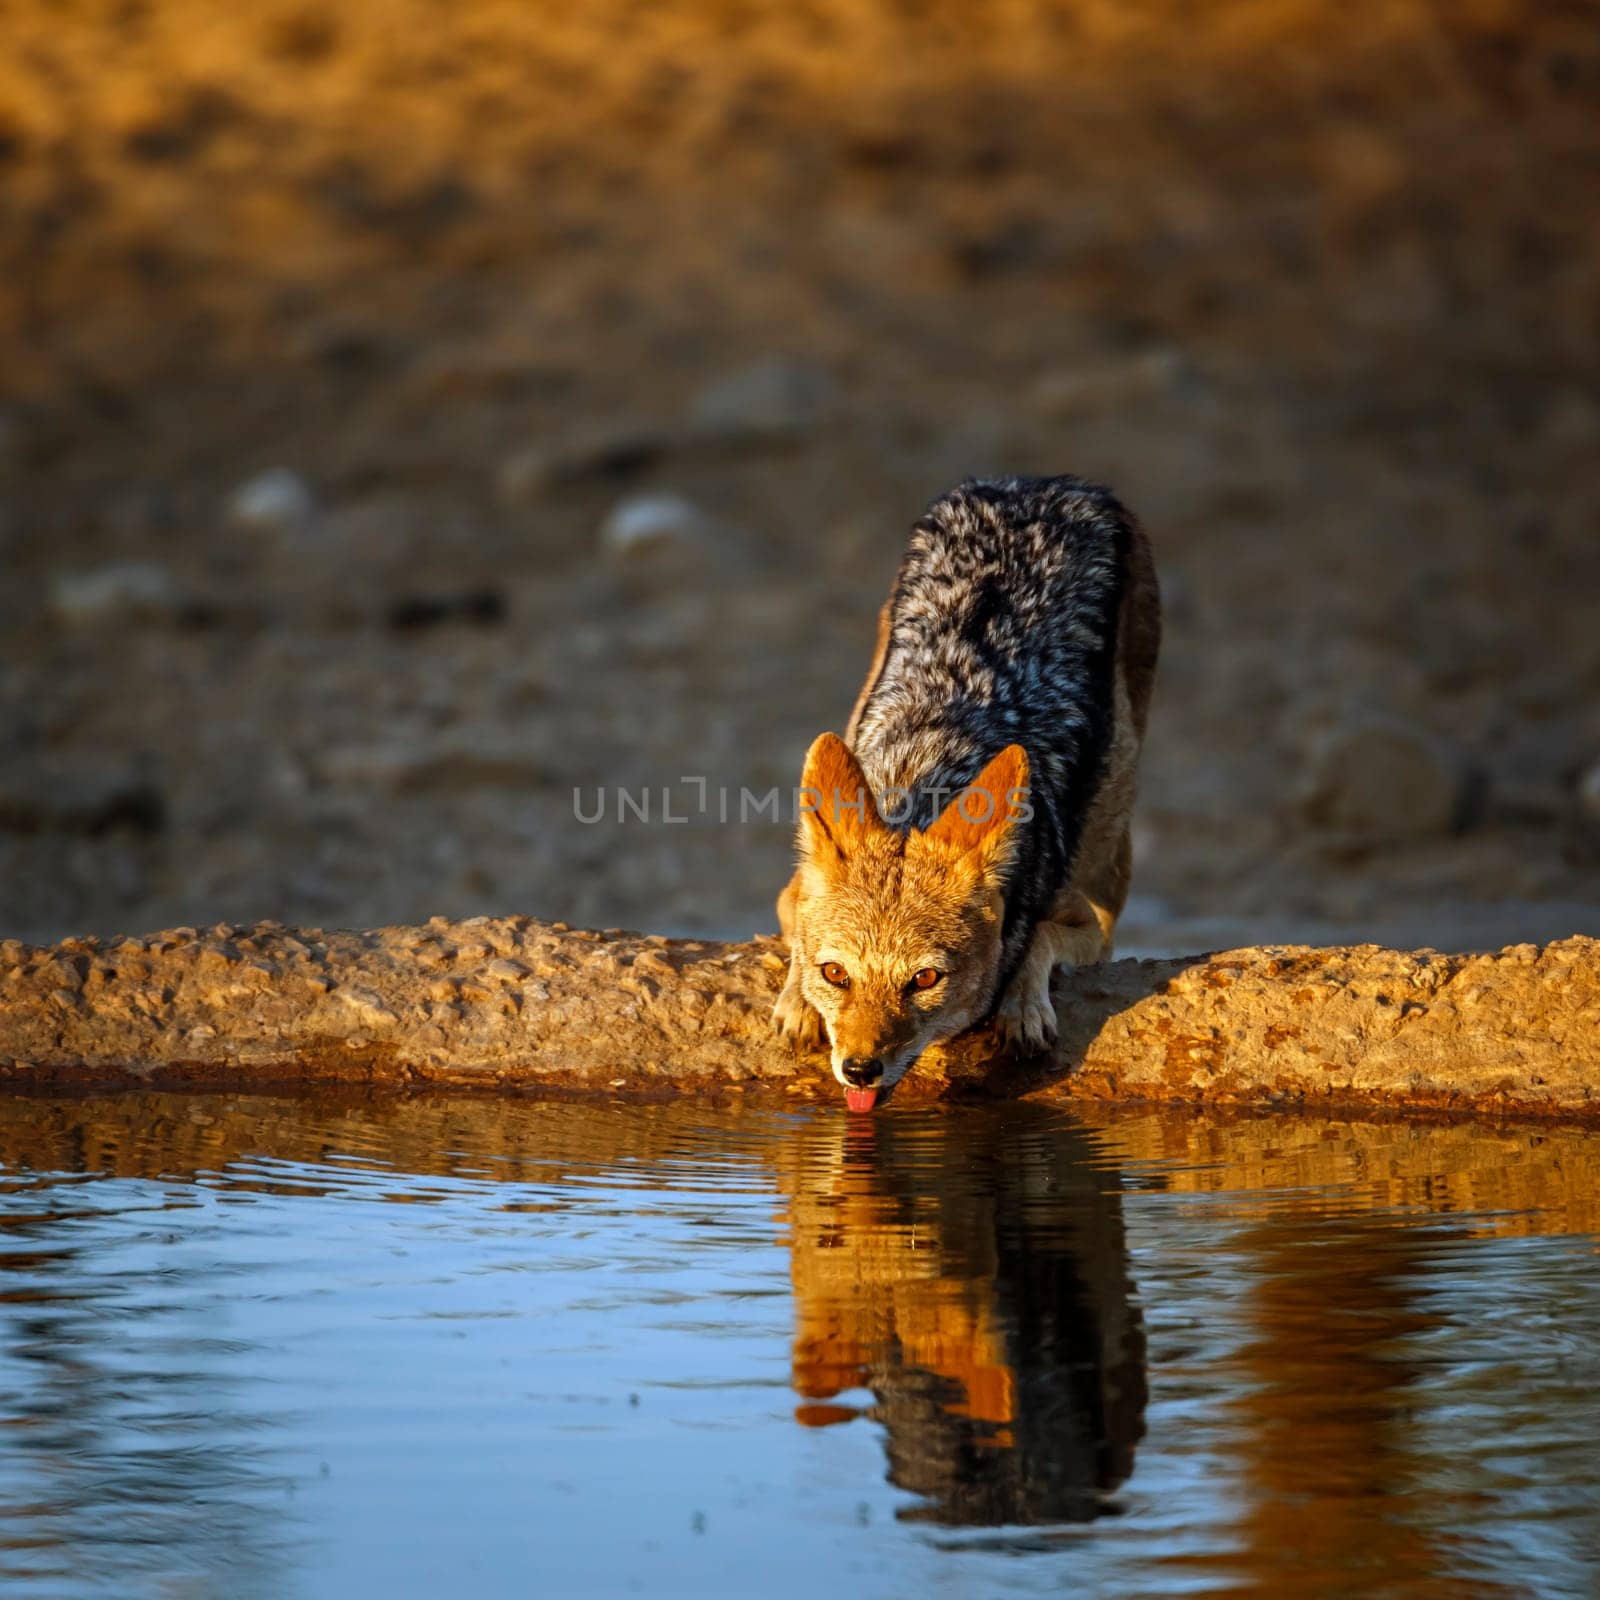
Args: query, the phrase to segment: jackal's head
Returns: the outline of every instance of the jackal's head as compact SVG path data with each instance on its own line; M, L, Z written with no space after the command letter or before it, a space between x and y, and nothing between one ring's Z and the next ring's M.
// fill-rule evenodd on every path
M853 1109L870 1109L879 1091L898 1082L925 1048L981 1020L993 1001L999 977L1005 870L1012 858L1028 775L1028 757L1018 744L1003 749L925 830L898 831L884 824L855 756L835 734L822 734L808 751L802 777L798 879L793 934L804 996L822 1017L831 1045L832 1067Z

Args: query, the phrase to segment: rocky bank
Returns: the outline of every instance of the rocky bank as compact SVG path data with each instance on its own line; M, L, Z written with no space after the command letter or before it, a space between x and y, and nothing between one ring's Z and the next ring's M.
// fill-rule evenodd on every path
M566 928L524 918L436 920L424 926L353 932L222 926L110 941L72 939L50 948L0 943L0 1079L13 1090L142 1086L262 1088L336 1081L587 1095L837 1097L822 1057L797 1058L774 1039L767 1019L786 961L775 940L728 944ZM1312 1109L1348 1104L1593 1119L1600 1113L1600 941L1580 937L1469 956L1363 947L1261 947L1168 961L1120 961L1057 976L1058 1045L1046 1058L1007 1060L986 1035L966 1036L925 1058L889 1099L900 1104L977 1095L1253 1103Z

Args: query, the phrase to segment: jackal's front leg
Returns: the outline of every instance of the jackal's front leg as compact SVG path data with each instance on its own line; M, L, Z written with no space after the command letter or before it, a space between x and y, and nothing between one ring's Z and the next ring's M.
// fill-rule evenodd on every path
M812 1050L820 1048L823 1041L822 1021L818 1012L805 998L801 989L798 962L792 956L787 979L773 1008L772 1017L775 1028L788 1040L801 1049Z
M996 1012L995 1023L1004 1042L1017 1049L1040 1050L1055 1040L1058 1026L1050 991L1050 975L1056 967L1094 964L1110 953L1113 919L1078 891L1067 891L1052 909L1051 917L1036 927L1031 943Z
M819 1013L805 998L802 991L795 924L798 875L785 886L778 899L777 910L782 935L790 950L790 962L785 984L772 1010L773 1024L780 1033L799 1048L810 1050L819 1048L823 1041L822 1021Z

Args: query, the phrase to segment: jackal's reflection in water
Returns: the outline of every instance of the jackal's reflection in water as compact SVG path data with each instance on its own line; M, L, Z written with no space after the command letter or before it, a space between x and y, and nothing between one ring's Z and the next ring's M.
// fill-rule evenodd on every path
M1116 1175L1095 1162L1089 1138L1057 1112L1015 1105L996 1111L826 1119L799 1142L781 1180L789 1196L796 1329L792 1362L798 1421L814 1426L848 1421L861 1413L839 1398L864 1387L874 1398L868 1414L886 1428L890 1481L924 1501L901 1515L952 1525L1033 1524L1091 1519L1129 1474L1143 1429L1146 1394L1143 1329L1129 1273Z

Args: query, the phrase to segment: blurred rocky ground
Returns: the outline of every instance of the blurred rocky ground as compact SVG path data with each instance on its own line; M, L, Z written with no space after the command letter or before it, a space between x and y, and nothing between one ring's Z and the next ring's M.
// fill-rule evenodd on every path
M1110 481L1151 527L1166 588L1168 640L1147 759L1127 944L1148 948L1358 935L1462 947L1600 928L1600 23L1585 3L1098 0L839 0L529 3L524 0L134 0L69 8L11 0L0 71L0 932L36 939L238 919L353 926L492 912L730 936L765 927L791 851L787 828L737 816L739 792L792 784L809 737L846 719L904 531L928 498L967 473L1068 470ZM651 820L617 816L621 790L652 793Z

